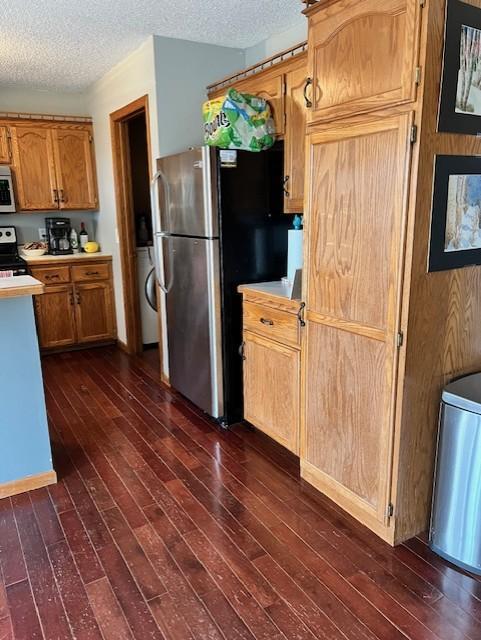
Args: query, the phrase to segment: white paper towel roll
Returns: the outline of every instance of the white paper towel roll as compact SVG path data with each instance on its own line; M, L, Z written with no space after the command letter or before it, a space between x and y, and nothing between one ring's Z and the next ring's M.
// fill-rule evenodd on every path
M303 265L303 230L292 229L288 231L288 254L287 277L291 284L294 280L295 274L297 269L301 269Z

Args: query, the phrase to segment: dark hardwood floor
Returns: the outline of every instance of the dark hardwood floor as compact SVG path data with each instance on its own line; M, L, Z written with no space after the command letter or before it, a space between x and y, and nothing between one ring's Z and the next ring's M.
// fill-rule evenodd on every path
M329 502L302 489L295 459L262 436L241 426L225 433L159 382L155 352L133 359L113 348L44 357L44 374L58 485L0 501L0 640L22 640L164 638L172 640L196 639L335 640L456 640L481 638L481 581L455 569L430 552L424 538L417 538L393 550Z

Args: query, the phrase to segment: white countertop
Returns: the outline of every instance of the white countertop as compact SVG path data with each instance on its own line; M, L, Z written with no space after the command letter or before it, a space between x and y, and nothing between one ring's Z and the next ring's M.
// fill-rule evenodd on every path
M26 276L17 276L2 278L0 278L0 299L5 298L9 298L30 295L38 295L44 292L44 286L42 282L30 276L24 275Z
M276 281L272 282L269 282L245 285L242 285L242 287L268 295L285 298L290 300L291 298L292 285L288 285L281 281Z
M20 256L29 264L69 261L79 261L96 259L100 260L105 259L111 259L113 255L104 252L88 253L82 253L62 255L53 255L47 254L37 257L28 257L24 255L20 247Z

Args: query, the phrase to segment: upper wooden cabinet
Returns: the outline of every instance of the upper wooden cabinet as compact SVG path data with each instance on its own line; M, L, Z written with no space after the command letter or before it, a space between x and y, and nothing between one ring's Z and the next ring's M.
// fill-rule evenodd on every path
M98 203L96 177L91 125L42 122L17 122L8 126L11 138L12 156L12 168L15 187L18 211L65 210L80 210L97 209ZM0 155L2 148L0 127Z
M417 0L344 0L340 2L315 5L307 12L309 17L308 53L309 57L310 97L313 106L309 109L308 122L311 123L369 111L414 100L416 95L416 67L418 63L419 19L422 4Z
M256 73L247 78L239 80L233 79L231 83L219 89L215 89L208 94L211 99L219 97L226 93L229 87L234 87L241 92L257 95L267 100L271 107L276 129L276 135L284 138L285 151L284 158L284 213L302 213L304 209L304 187L305 141L307 110L305 92L308 74L307 67L307 53L303 52Z
M0 126L0 164L6 164L10 163L11 159L10 149L9 144L9 134L7 126Z
M56 184L52 135L52 130L43 126L33 126L29 124L21 125L21 124L10 127L13 157L13 173L16 190L16 200L18 209L26 211L45 210L58 209L58 194Z
M97 195L93 157L91 149L92 139L90 131L63 127L54 129L53 136L56 177L60 209L95 209L97 205Z
M307 54L300 55L295 63L289 67L285 75L285 156L284 209L285 213L302 213L304 209L304 185L305 163L305 136L307 108L304 93L307 76Z
M244 80L235 83L235 87L238 91L258 96L265 99L270 105L277 135L283 135L285 130L284 113L284 74L277 71L268 70L268 72L250 77Z

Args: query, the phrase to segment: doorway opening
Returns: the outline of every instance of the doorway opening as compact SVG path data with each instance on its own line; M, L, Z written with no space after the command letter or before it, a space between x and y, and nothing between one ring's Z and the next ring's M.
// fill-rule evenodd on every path
M150 183L152 173L148 100L148 96L144 96L110 114L118 229L126 326L126 343L119 345L130 354L140 354L145 348L160 348L160 314L152 308L158 298L155 289L153 242L151 216Z

